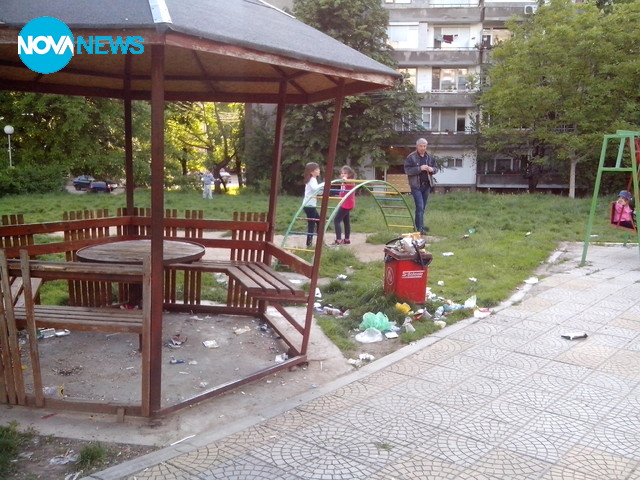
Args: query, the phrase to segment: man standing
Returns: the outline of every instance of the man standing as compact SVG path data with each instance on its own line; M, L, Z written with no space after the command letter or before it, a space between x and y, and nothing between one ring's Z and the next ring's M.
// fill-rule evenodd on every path
M212 185L214 178L211 172L207 169L201 178L203 183L203 199L212 199Z
M426 139L421 138L416 141L416 150L407 156L404 165L405 174L408 176L408 182L415 205L415 223L416 231L423 235L427 232L424 224L424 216L429 196L432 188L435 182L432 176L438 171L438 167L434 157L426 152L428 143Z

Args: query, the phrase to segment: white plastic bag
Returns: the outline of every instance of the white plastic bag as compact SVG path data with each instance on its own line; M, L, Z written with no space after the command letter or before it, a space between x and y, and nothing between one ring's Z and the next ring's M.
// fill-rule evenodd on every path
M356 334L355 338L357 342L364 343L374 343L383 340L383 335L381 331L375 328L370 327L360 333Z

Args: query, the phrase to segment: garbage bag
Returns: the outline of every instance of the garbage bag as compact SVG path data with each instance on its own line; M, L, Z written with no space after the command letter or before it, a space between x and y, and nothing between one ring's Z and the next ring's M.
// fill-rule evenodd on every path
M375 314L371 312L368 312L363 315L363 320L359 326L360 330L365 330L368 328L374 328L382 332L390 330L395 323L389 321L387 315L382 312Z
M370 327L364 331L356 334L355 338L357 342L364 343L372 343L384 340L383 339L383 335L381 331L375 328Z

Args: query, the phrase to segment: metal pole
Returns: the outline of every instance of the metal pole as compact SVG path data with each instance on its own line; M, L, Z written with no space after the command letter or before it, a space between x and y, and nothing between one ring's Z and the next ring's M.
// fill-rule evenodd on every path
M11 140L10 142L11 136L12 135L7 135L8 137L8 146L9 164L10 169L12 166L11 146Z

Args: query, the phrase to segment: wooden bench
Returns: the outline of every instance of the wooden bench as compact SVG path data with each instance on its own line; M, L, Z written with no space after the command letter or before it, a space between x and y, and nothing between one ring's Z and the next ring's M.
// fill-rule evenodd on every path
M143 326L143 319L141 310L123 310L112 308L92 307L55 306L49 305L35 305L33 311L33 318L37 328L44 328L67 329L79 331L92 331L142 334ZM26 327L27 317L26 307L16 307L14 311L17 324L22 328Z
M81 331L93 331L131 333L142 335L145 314L150 308L145 304L141 310L122 310L116 307L89 307L46 305L33 305L33 289L23 288L23 294L31 293L31 299L25 299L24 304L14 306L14 314L17 325L24 328L30 323L38 328L50 328L71 329ZM150 282L149 264L144 265L94 264L71 262L53 262L29 261L28 256L19 260L9 260L7 268L9 273L23 284L27 281L32 285L39 285L43 280L68 279L93 280L97 278L117 282L140 283L149 290ZM143 302L149 301L150 295L143 296Z
M202 260L189 264L172 264L167 268L189 271L196 271L205 273L224 273L240 284L249 296L259 300L267 300L275 302L290 302L299 303L307 301L307 295L304 290L294 285L283 275L264 263L233 260Z
M14 307L24 307L25 303L25 290L22 277L11 277L9 280ZM40 278L31 278L31 292L33 303L39 303L39 290L44 280Z

